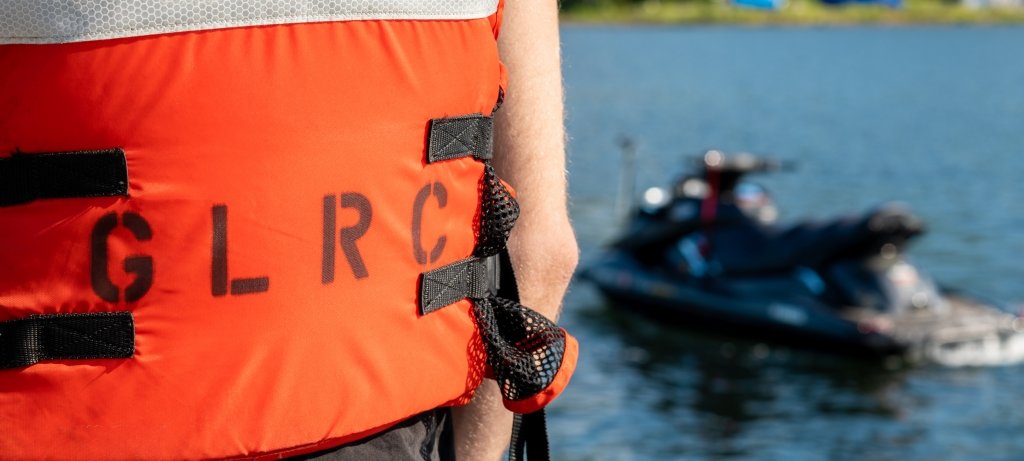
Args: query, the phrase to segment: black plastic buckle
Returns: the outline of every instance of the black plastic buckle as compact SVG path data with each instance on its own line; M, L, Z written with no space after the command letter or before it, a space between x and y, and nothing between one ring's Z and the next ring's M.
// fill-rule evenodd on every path
M498 295L501 285L501 272L500 255L494 255L484 259L487 275L488 273L487 290L489 297L495 297Z
M500 287L500 266L497 255L485 258L470 257L421 274L420 287L420 313L425 315L438 310L466 298L475 299L488 298L496 296Z

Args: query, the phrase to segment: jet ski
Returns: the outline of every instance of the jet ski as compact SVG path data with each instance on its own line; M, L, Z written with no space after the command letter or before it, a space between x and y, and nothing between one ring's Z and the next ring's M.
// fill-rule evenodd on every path
M1007 306L943 287L912 263L905 252L909 244L927 231L923 221L902 204L886 204L860 214L821 221L804 221L786 225L779 223L776 205L765 187L744 180L748 174L788 170L792 165L749 154L728 155L712 150L695 161L694 171L679 178L669 188L649 188L629 215L625 231L581 270L580 277L592 283L618 308L647 315L659 320L824 351L887 356L899 355L914 361L926 360L947 365L989 365L1024 360L1024 321Z

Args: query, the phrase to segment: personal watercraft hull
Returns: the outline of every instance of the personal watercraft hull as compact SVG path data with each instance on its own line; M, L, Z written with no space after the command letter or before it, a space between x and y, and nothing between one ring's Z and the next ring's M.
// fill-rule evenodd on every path
M977 357L988 351L989 361L1006 360L1006 353L990 353L994 350L1015 349L1018 355L1024 354L1024 343L1019 332L1022 326L1018 318L969 297L945 293L946 307L941 312L931 309L891 314L854 306L839 307L826 305L809 292L799 278L785 275L733 278L726 283L710 279L694 279L642 264L625 251L609 250L588 266L579 276L595 285L611 302L614 307L691 328L728 333L814 350L847 354L882 356L900 355L910 359L948 362L952 365L975 364L986 359Z

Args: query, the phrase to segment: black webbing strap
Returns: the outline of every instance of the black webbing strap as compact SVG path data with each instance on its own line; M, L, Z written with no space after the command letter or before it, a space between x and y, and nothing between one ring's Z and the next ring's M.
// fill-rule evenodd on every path
M527 414L515 414L509 449L508 461L522 461L528 459L532 461L550 461L549 443L546 425L546 415L542 408L536 412ZM507 250L503 250L499 256L500 287L498 291L498 296L519 302L519 294L515 276Z
M28 366L44 360L130 358L134 353L134 328L133 317L130 312L111 312L103 313L59 314L41 315L0 322L0 369Z
M471 257L421 274L420 293L420 311L423 316L466 298L484 298L492 296L497 292L499 275L497 257L481 258Z
M493 123L491 117L476 114L456 117L434 119L430 120L427 156L427 163L471 156L481 160L488 160L492 158L493 152Z
M109 150L30 154L17 153L9 157L0 158L0 206L9 206L23 204L40 199L97 197L108 196L123 196L128 194L128 179L125 152L119 148Z
M547 433L545 411L542 409L532 413L522 414L515 414L508 460L513 461L550 461L550 451Z

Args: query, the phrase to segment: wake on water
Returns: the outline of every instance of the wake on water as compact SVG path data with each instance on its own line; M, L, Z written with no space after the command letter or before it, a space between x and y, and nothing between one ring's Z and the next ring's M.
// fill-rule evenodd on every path
M948 339L944 339L944 331L937 331L931 336L934 340L926 342L920 351L920 358L925 362L948 367L973 367L1006 366L1024 363L1024 318L1008 315L1000 321L999 328L995 331L968 339L955 340L956 332Z

